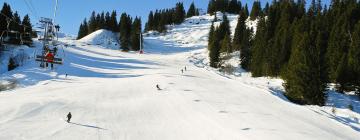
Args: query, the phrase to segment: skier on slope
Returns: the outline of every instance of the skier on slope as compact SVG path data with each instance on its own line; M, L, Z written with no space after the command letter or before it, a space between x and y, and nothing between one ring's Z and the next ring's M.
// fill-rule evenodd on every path
M186 72L187 70L186 65L184 68Z
M183 69L181 69L182 75L184 73Z
M68 119L67 121L69 124L72 116L70 111L67 116L67 120Z
M156 87L158 90L162 90L161 89L157 83Z

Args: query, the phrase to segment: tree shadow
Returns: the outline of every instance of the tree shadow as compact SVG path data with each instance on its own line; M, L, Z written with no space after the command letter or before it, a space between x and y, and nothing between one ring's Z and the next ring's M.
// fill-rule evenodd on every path
M270 93L278 97L284 101L287 102L294 104L296 104L292 102L285 96L283 91L279 89L277 89L270 87L269 89Z
M127 58L120 56L112 56L101 52L97 52L83 48L76 47L77 51L73 52L69 51L60 52L67 55L63 55L64 63L63 65L56 65L53 70L49 68L44 69L39 67L40 63L32 60L27 64L20 69L16 69L10 72L5 73L0 75L0 80L9 79L18 79L20 87L33 85L37 84L41 81L59 79L68 75L68 78L75 77L100 78L128 78L144 76L144 74L127 73L127 70L152 69L156 69L152 66L160 65L156 63L149 60L139 60L131 58ZM88 56L85 52L91 53Z
M85 127L99 129L103 130L107 130L109 129L99 127L97 126L89 125L72 122L68 122L71 124L72 124Z
M322 110L320 111L325 114L325 117L327 114L328 118L330 118L336 120L341 123L350 127L354 130L360 132L360 128L356 127L358 126L351 125L353 124L357 124L358 120L353 120L349 118L340 116L337 116L329 113Z
M353 109L351 110L357 113L360 113L360 100L359 96L355 95L350 95L339 93L334 90L330 90L326 93L328 94L327 103L328 106L336 106L338 108L345 109L349 109L349 105L351 105Z

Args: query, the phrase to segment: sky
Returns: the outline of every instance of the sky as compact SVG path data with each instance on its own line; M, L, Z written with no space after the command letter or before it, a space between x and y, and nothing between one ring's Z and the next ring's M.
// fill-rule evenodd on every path
M58 0L58 6L57 15L54 21L61 26L60 31L68 34L77 35L78 30L81 23L85 18L89 18L92 11L99 12L106 11L104 12L116 10L119 16L122 12L126 12L132 16L141 16L144 25L147 20L148 15L151 10L170 8L174 7L177 2L183 2L186 10L193 1L196 7L206 10L209 0ZM40 17L47 17L54 18L55 0L0 0L1 5L5 2L9 3L13 11L18 11L22 17L26 14L29 14L33 24L35 27ZM247 3L249 7L250 11L254 0L241 0L242 4ZM263 4L264 6L266 2L270 2L273 0L260 0Z

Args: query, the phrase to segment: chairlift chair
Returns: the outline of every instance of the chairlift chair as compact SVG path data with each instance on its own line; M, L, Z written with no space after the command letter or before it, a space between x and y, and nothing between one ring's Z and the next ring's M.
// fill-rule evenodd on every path
M54 51L56 51L56 47L53 49L48 48L44 47L44 50L43 48L42 54L40 54L36 55L36 59L35 60L42 63L40 64L43 65L44 63L57 64L61 64L59 65L63 64L63 60L64 59L55 57L57 52Z
M26 38L30 38L31 40L31 34L29 33L21 33L20 36L20 42L21 40L20 44L26 44L30 45L32 42L33 41L23 39Z

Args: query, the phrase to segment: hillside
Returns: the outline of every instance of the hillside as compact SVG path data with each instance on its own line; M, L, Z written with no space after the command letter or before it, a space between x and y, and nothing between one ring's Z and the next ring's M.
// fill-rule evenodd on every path
M57 66L54 70L38 68L38 63L33 61L24 66L1 75L1 77L15 77L19 83L18 88L0 93L0 139L85 139L89 140L102 139L167 140L199 140L218 139L223 140L254 139L258 140L267 139L280 140L278 139L351 140L358 139L360 135L360 117L358 113L339 108L334 115L330 107L304 106L294 104L286 100L281 93L282 79L254 78L237 66L237 75L225 75L207 66L207 39L212 16L206 15L187 19L184 24L169 26L168 34L148 33L144 38L145 54L129 53L121 52L108 47L113 45L104 44L109 37L113 39L117 36L106 31L100 30L89 35L78 41L65 38L61 39L61 56L65 60L63 65ZM237 15L229 15L232 28L236 25ZM67 112L74 114L71 123L65 123ZM239 63L234 57L228 61L235 66ZM157 83L162 90L156 90ZM181 73L185 66L187 70Z

